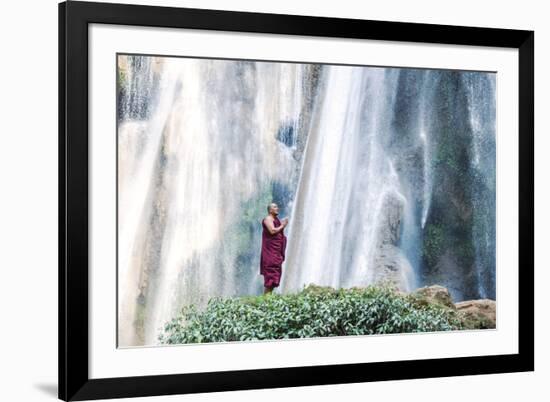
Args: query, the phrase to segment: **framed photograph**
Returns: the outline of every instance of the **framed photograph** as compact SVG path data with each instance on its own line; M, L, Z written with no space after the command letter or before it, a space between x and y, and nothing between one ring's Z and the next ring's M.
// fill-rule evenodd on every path
M527 371L534 371L534 31L283 15L70 1L59 5L59 397L65 401Z

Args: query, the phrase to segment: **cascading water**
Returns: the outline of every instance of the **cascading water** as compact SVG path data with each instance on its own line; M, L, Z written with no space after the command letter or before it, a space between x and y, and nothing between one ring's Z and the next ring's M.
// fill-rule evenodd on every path
M407 203L393 165L392 157L384 151L382 140L391 130L391 111L395 94L397 71L340 66L328 68L326 74L326 88L322 102L313 118L319 120L309 133L295 207L293 211L286 274L283 280L283 291L294 291L310 283L335 287L365 285L380 277L381 265L386 264L396 270L401 288L408 289L413 282L411 268L393 246L398 237L400 213Z
M474 223L472 227L472 235L475 240L474 245L476 258L474 263L479 297L484 298L488 297L495 298L495 253L496 249L495 236L496 202L496 161L494 155L495 145L496 93L494 76L468 73L463 76L464 82L468 89L468 108L472 133L472 151L471 164L473 172L473 186L476 192L473 198L474 210Z
M120 292L121 316L147 317L139 328L143 335L136 340L130 336L133 325L129 319L121 320L121 345L134 342L155 343L159 329L184 303L204 304L210 297L254 293L261 283L256 267L249 262L259 258L259 247L249 248L260 239L258 229L266 205L271 200L272 183L290 187L297 171L292 150L272 135L282 126L296 126L301 106L301 65L243 63L170 58L162 60L161 84L157 104L151 118L140 121L123 117L119 130L119 155L136 155L135 145L126 140L133 136L142 138L143 151L139 152L139 171L133 171L127 158L119 157L121 203L121 251L119 261L122 289L132 289ZM139 291L146 302L139 312L129 308L139 297ZM125 185L129 178L136 184L131 188ZM155 244L152 251L143 239ZM133 188L150 189L138 194ZM129 262L128 255L135 259Z
M284 267L280 292L294 292L311 283L336 287L361 286L388 279L404 290L435 282L449 287L456 299L472 293L480 297L494 295L494 219L483 211L494 207L494 149L495 139L494 76L486 73L465 73L409 69L316 65L120 55L118 92L119 258L119 346L155 344L161 327L185 304L204 306L212 296L260 295L263 286L259 271L261 221L271 200L279 203L283 216L289 214L287 258ZM468 229L456 239L457 227ZM466 165L455 154L466 157Z
M175 90L174 72L169 68L163 69L162 80L158 86L159 98L152 97L154 84L152 64L152 58L128 57L123 65L127 73L123 77L127 85L127 91L126 102L119 106L118 147L118 216L119 223L118 260L118 275L125 285L119 287L118 301L119 309L119 343L124 344L131 344L136 342L134 322L139 304L143 299L143 293L146 286L147 257L143 251L147 249L147 244L151 239L148 222L152 219L155 186L153 180L156 174L156 161L162 136L163 128L170 105L173 101ZM157 102L156 113L149 117L147 111L150 107L148 103Z
M179 78L180 94L172 106L171 115L165 127L165 148L167 187L170 192L166 206L167 223L163 238L157 296L153 302L152 325L146 339L154 339L160 327L174 314L179 304L204 303L213 295L233 296L242 292L246 294L251 293L251 285L258 285L259 278L254 277L257 266L239 267L238 259L256 236L254 232L247 240L237 228L248 230L242 224L243 204L251 203L254 213L258 203L264 207L269 200L258 190L274 181L284 182L292 176L294 160L289 150L274 139L273 135L279 125L295 115L293 108L297 106L292 95L294 76L301 66L238 64L227 62L204 62L193 60L177 59L169 61L181 67ZM279 90L281 83L285 85L284 95L276 102L271 101L271 95ZM239 274L251 278L236 283ZM241 80L231 83L231 78L241 76ZM259 222L261 216L256 216L254 221ZM240 267L245 272L236 272Z

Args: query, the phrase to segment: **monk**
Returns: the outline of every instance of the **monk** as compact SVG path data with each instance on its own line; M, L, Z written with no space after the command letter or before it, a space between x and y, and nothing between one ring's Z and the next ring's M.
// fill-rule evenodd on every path
M272 293L274 287L278 287L279 285L282 273L282 264L285 258L286 238L283 231L288 224L288 218L284 218L281 222L278 218L279 209L277 203L272 203L267 207L268 215L262 221L263 232L262 233L262 243L260 269L260 274L264 276L264 294Z

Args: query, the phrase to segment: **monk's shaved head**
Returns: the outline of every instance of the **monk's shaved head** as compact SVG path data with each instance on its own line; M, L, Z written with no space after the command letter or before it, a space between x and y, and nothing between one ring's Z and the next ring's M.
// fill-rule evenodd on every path
M267 212L270 213L271 213L272 208L277 207L277 204L275 203L270 203L267 207Z

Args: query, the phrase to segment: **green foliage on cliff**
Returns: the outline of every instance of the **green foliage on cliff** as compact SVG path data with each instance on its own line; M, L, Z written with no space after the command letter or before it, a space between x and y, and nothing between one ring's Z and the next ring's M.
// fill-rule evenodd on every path
M338 289L310 286L295 294L283 295L274 294L263 296L222 299L218 298L211 299L203 312L192 306L184 308L179 315L165 325L164 330L159 339L162 344L173 344L315 337L443 331L462 329L462 324L455 310L444 307L437 303L420 303L413 297L399 293L388 286L372 286L365 288Z
M425 234L422 251L423 255L426 259L430 266L435 265L439 256L443 253L443 249L445 244L445 233L444 229L442 225L434 224L428 224L425 230Z
M118 69L117 82L117 87L119 91L120 91L126 88L127 82L127 72L124 70L120 68Z

